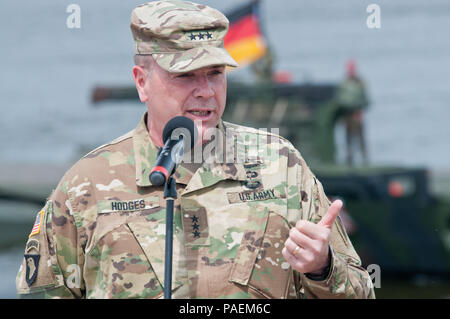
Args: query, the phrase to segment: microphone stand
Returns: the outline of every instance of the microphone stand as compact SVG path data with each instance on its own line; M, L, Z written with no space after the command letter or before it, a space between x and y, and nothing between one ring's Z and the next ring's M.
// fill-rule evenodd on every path
M164 299L171 299L172 275L172 268L173 246L173 225L174 205L174 201L177 197L176 184L175 180L170 176L167 180L164 187L164 199L166 199L166 224L165 247L165 258L164 281Z

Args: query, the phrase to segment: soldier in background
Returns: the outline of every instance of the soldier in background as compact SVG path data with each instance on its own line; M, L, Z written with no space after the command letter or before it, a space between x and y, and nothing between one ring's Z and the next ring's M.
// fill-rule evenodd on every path
M341 111L344 112L343 117L345 123L346 135L346 146L347 154L346 156L347 162L350 166L354 165L354 156L357 152L361 153L363 163L367 165L368 159L367 150L364 135L363 118L363 114L369 103L366 94L365 85L363 81L357 76L355 62L351 59L347 64L347 78L337 87L336 99Z
M147 104L147 110L136 129L88 153L66 173L39 213L25 248L24 260L17 276L16 285L20 297L43 298L162 298L164 283L164 260L165 204L162 187L151 184L149 176L157 158L158 148L163 146L161 133L168 120L177 115L185 115L200 124L200 148L217 147L198 163L184 160L175 171L178 197L175 201L172 297L178 298L374 298L374 293L371 281L348 237L338 215L342 201L329 202L321 185L296 149L282 137L262 131L225 122L221 118L226 102L226 67L237 65L223 48L223 38L228 28L228 19L212 7L174 0L153 2L139 6L132 11L131 26L136 52L133 76L141 101ZM251 146L261 142L264 146L257 149L257 155L241 161L239 152L231 151L231 161L219 161L220 145L237 145L246 151L249 145L241 141L249 141Z
M272 50L267 46L267 51L264 56L252 63L250 66L252 70L255 75L255 79L257 82L262 84L273 83L274 72L273 70L274 58Z

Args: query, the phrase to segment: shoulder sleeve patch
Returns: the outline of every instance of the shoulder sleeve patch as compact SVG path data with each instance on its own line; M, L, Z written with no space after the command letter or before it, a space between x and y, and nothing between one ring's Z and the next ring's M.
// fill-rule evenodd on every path
M30 234L29 237L33 237L32 236L40 233L40 229L41 229L42 222L44 215L44 209L43 209L39 212L38 212L36 217L35 222L32 229Z
M26 294L38 292L57 287L59 282L56 277L54 272L55 260L54 254L53 241L51 237L51 221L53 210L53 202L49 200L41 211L37 215L30 235L26 245L23 261L16 279L16 286L18 294Z

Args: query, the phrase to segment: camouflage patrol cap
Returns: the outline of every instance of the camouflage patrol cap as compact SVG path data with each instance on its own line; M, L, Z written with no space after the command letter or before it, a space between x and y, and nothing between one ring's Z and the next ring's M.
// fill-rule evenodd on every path
M229 23L227 18L217 10L204 5L178 0L170 0L168 1L156 1L140 5L133 10L131 16L131 28L135 45L135 53L141 55L151 55L162 68L171 73L187 72L208 66L219 65L238 66L235 61L223 47L223 39L228 30Z

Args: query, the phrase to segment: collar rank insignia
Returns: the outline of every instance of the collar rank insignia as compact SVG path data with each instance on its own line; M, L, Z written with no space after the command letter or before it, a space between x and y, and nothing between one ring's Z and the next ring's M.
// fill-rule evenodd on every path
M25 257L26 269L26 283L27 283L29 287L35 282L37 276L39 265L40 255L38 254L25 254L24 257Z
M194 215L191 219L192 219L192 223L193 223L192 225L194 238L200 237L199 226L198 221L198 217Z

